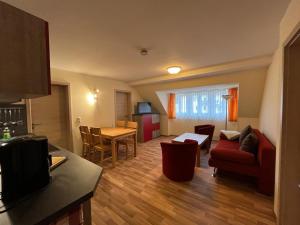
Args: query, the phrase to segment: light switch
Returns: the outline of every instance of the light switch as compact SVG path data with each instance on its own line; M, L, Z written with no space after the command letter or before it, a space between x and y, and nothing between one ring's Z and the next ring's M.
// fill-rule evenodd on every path
M80 124L81 122L81 117L77 117L75 121L76 124Z

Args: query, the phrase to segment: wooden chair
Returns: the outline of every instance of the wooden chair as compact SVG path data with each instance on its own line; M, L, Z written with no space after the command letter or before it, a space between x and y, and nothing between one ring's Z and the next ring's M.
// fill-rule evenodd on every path
M83 157L89 159L90 159L92 153L92 149L91 136L89 132L88 133L84 132L80 132L81 137L83 146Z
M126 150L126 160L128 157L128 153L129 145L134 145L135 140L134 137L129 137L118 141L117 144L117 152L119 149L120 145L124 145ZM137 129L138 125L138 123L137 122L129 121L128 120L126 128L127 126L127 128L136 129Z
M117 120L116 123L116 127L126 127L126 121Z
M80 133L81 132L89 133L89 129L88 126L79 126Z
M111 157L104 159L104 153L107 151L112 151L111 144L106 144L103 140L102 136L101 135L101 129L99 128L95 128L91 127L90 130L92 142L92 147L94 151L94 154L96 151L100 152L100 160L101 164L104 160L110 159Z

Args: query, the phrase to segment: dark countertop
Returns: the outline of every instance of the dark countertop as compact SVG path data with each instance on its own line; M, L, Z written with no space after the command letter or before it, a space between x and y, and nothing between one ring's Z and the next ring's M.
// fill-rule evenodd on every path
M62 155L67 157L67 161L66 161L51 172L52 179L49 185L42 189L26 197L4 213L0 213L0 225L47 225L55 219L67 213L69 210L93 197L96 188L102 174L102 168L68 151L52 146L50 146L49 151L54 151L50 154L57 155ZM0 206L4 205L0 201Z

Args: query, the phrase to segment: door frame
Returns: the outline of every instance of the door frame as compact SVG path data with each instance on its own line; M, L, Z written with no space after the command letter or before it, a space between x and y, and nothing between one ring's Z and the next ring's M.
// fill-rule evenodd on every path
M128 120L131 120L132 114L131 116L132 112L132 93L130 91L126 90L118 89L114 89L114 108L115 114L114 121L115 119L114 123L114 127L115 126L117 119L117 112L116 110L117 106L116 108L117 100L117 94L118 92L123 93L129 94L128 95L128 105L129 113L128 111L129 116Z
M287 118L286 111L287 107L286 103L289 96L290 95L288 85L288 79L290 75L288 54L289 54L290 47L294 41L300 37L300 23L297 27L283 44L283 66L282 70L283 74L282 84L281 102L280 129L280 152L279 171L279 185L278 189L279 195L279 201L278 206L279 204L278 213L277 224L284 225L286 207L283 205L286 201L286 193L288 192L288 188L286 182L287 166L287 162L288 156L286 151L288 142L287 140L288 132L295 132L290 130L289 130L286 124L286 116Z
M69 118L67 122L69 133L68 141L69 149L66 149L72 152L74 152L73 138L72 125L72 118L71 99L71 94L70 83L66 82L52 81L50 86L55 85L62 86L66 88L67 92L67 102L68 114L68 118ZM32 113L31 100L29 99L26 100L27 112L27 119L28 129L28 133L32 133Z

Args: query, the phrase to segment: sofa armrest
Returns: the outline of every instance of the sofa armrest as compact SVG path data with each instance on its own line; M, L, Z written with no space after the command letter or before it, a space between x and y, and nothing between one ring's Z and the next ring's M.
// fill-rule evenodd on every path
M275 167L276 153L275 149L271 148L263 148L259 150L258 160L260 167L260 173L258 181L258 185L260 192L266 194L271 195L274 193L275 173Z

